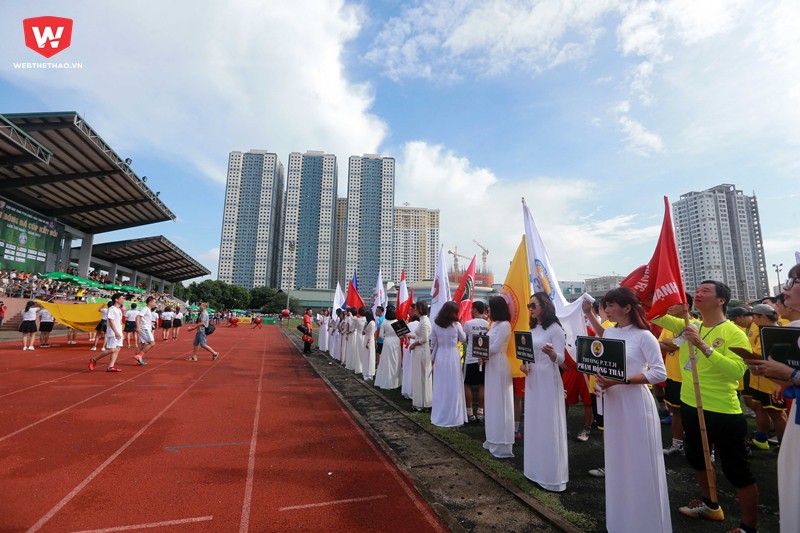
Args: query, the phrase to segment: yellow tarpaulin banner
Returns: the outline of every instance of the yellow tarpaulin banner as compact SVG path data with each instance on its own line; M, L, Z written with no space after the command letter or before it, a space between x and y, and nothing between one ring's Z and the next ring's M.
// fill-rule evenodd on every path
M57 303L45 302L40 300L36 302L49 311L58 323L77 330L88 332L93 331L102 317L100 310L108 304L105 302L93 303Z
M524 377L525 375L520 369L520 360L516 358L516 348L513 335L513 331L530 331L529 320L529 314L527 308L531 295L530 280L525 237L523 236L509 268L506 278L501 290L508 302L511 317L510 324L512 328L512 336L508 343L506 356L509 360L513 377Z

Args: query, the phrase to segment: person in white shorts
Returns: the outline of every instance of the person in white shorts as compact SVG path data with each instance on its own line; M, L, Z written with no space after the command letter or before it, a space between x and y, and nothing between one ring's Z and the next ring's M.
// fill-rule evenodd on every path
M154 347L155 343L153 332L154 322L157 316L153 311L156 306L156 299L150 295L147 299L145 304L139 313L136 318L136 332L138 336L138 343L140 347L139 352L134 356L138 365L144 365L148 364L143 359L144 354Z
M115 366L116 361L120 350L123 345L123 317L122 306L125 300L125 296L121 293L116 293L112 295L107 314L107 328L104 348L96 358L91 358L88 366L90 371L94 370L98 360L110 355L109 365L107 369L108 372L120 372L123 370Z

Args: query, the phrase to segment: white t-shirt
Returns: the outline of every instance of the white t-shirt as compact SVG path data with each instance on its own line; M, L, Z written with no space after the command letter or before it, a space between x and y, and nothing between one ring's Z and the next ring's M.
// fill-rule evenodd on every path
M107 320L108 312L109 307L103 307L101 310L101 315L103 320Z
M172 321L174 314L172 311L166 311L162 312L161 317L162 321Z
M39 312L39 316L40 322L54 322L55 320L52 314L46 309L42 308Z
M472 356L472 343L473 335L482 334L486 334L488 330L489 325L487 321L481 318L476 318L468 321L464 324L464 331L467 337L467 345L465 359L465 364L470 364L479 363L478 359Z
M139 315L140 329L143 330L152 330L152 325L155 319L154 313L150 309L149 307L144 307L139 312L138 317Z
M23 321L35 321L36 319L37 313L40 309L37 307L32 307L26 311L22 310L24 311L22 313Z
M173 318L175 320L182 320L183 316L183 313L181 312L175 312Z
M116 338L116 334L112 328L113 323L116 327L118 332L122 334L123 330L122 326L123 316L122 309L115 306L111 306L113 307L108 308L107 315L108 325L106 333L106 337Z
M140 310L138 309L128 309L125 313L125 318L126 322L134 322L139 314Z

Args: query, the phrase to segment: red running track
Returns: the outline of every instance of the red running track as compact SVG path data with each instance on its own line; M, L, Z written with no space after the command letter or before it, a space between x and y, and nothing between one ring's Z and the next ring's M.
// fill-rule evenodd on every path
M51 348L22 351L20 342L0 344L0 531L203 531L443 531L447 530L408 480L361 429L277 326L232 329L222 326L208 339L222 357L214 363L203 350L199 362L184 361L191 352L191 334L175 342L160 343L147 355L148 366L134 366L133 349L124 349L118 362L123 373L105 373L105 361L92 373L85 367L91 353L85 341L69 346L55 337Z

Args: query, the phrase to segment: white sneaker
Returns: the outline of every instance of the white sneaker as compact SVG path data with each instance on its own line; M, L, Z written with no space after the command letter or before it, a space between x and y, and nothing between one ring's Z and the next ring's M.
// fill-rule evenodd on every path
M91 349L90 347L90 351L96 351L97 349L96 347L92 347Z
M669 448L663 449L663 453L665 456L682 455L684 454L684 445L677 445L673 443Z
M29 346L28 349L28 350L33 351L34 349L34 347L33 346Z
M23 346L22 350L25 351L27 351L27 347Z
M603 468L598 468L596 469L592 469L588 471L588 474L593 477L604 478L605 476L605 469Z

